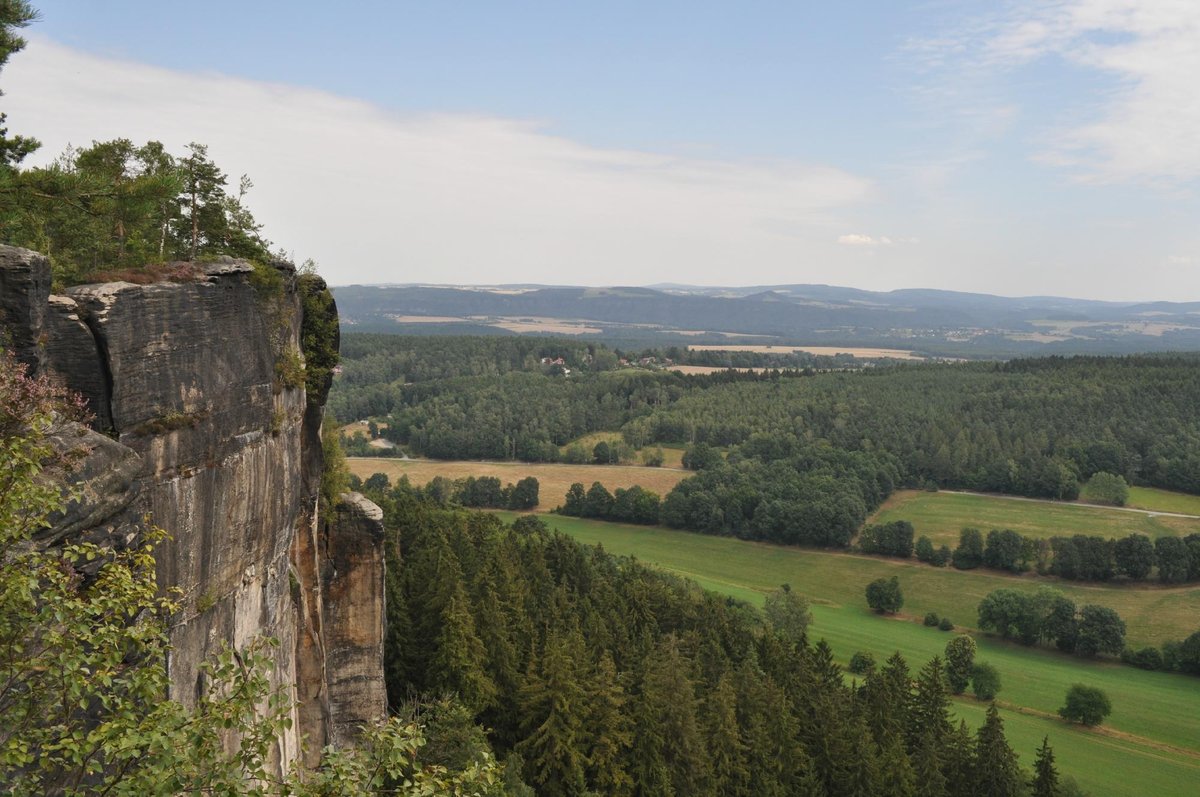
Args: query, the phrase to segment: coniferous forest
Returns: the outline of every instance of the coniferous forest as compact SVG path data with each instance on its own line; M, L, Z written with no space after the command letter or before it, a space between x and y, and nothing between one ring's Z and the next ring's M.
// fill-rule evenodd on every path
M767 614L657 570L577 543L527 516L507 526L491 515L439 508L404 485L371 496L385 509L389 538L387 675L389 697L397 707L423 701L445 717L434 730L456 738L470 737L474 720L488 730L486 740L526 786L546 795L1018 795L1032 778L1033 750L1019 758L1005 740L1001 721L993 708L977 733L950 721L945 665L938 659L909 663L897 654L862 676L848 680L810 623L806 601L784 586L769 598ZM435 698L449 693L459 700L453 709Z

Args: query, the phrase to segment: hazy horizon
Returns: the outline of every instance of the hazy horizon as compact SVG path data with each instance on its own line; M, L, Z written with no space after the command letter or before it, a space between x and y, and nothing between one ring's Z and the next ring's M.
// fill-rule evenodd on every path
M679 283L826 284L881 291L917 287L1010 296L1059 296L1121 301L1200 300L1200 99L1191 76L1200 73L1200 5L1156 0L973 1L799 5L766 2L732 5L611 3L601 8L574 5L367 3L338 14L312 2L246 4L215 0L199 15L187 7L144 0L111 3L37 2L41 16L0 78L9 130L44 141L30 164L46 164L68 147L112 138L157 139L178 153L189 140L204 143L232 181L247 173L255 184L247 199L269 238L299 260L314 258L331 283L569 283L583 285Z

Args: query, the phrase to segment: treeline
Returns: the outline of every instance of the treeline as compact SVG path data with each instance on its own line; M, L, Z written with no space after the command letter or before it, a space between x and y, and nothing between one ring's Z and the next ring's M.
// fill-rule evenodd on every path
M759 435L781 441L825 440L838 449L888 452L902 464L902 482L913 486L934 485L1060 499L1077 498L1082 483L1099 471L1123 477L1129 482L1200 494L1200 357L1191 354L1158 356L1049 358L995 363L904 365L853 372L818 374L808 378L725 384L694 392L627 422L623 432L631 444L704 442L716 446L739 446Z
M585 491L582 483L573 483L565 496L564 504L556 510L562 515L646 525L656 525L660 520L660 498L658 494L636 485L629 488L618 488L612 494L599 482L595 482Z
M1200 581L1200 532L1185 537L1165 536L1153 541L1146 535L1134 533L1116 540L1092 535L1056 536L1048 539L1030 538L1012 530L990 530L985 538L979 529L968 528L961 530L959 543L948 559L955 568L964 570L982 567L1016 573L1032 570L1070 580L1107 582L1120 576L1132 581L1157 580L1165 585ZM931 549L918 542L918 557L925 561L932 561L921 556L921 551ZM946 564L943 555L933 564Z
M1122 662L1144 669L1200 675L1200 630L1181 641L1168 641L1159 648L1148 646L1135 650L1124 647L1126 624L1114 609L1088 604L1079 607L1059 590L1044 586L1033 592L1004 588L989 593L978 605L979 627L1025 645L1052 644L1061 651L1085 657L1119 656Z
M561 795L816 795L913 794L948 795L1022 795L1027 784L993 707L978 734L950 721L948 689L941 660L934 659L914 674L898 654L859 683L847 682L825 643L808 644L803 623L771 623L750 606L705 592L692 583L547 531L538 519L526 516L507 528L494 516L437 509L401 488L371 495L384 509L389 536L386 664L389 699L398 703L418 694L454 693L487 734L498 756L537 793Z
M424 488L413 488L405 475L397 486L402 492L443 507L453 504L466 508L528 510L535 508L539 502L540 484L536 477L530 476L513 483L503 484L498 477L469 477L453 480L440 476L434 477ZM349 485L351 489L375 492L388 490L391 485L387 474L375 473L364 481L353 475L349 476Z
M474 336L425 336L417 337L349 332L342 337L342 370L330 394L328 406L337 417L352 419L384 418L402 402L400 396L403 385L464 377L495 377L515 372L548 373L565 368L575 372L612 370L617 364L617 355L603 345L572 340L520 336L502 337ZM562 366L553 365L561 359Z
M414 405L430 398L429 386L453 384L453 392L462 395L468 405L479 405L481 412L497 409L485 398L503 376L506 394L547 407L564 407L568 418L579 416L571 429L583 429L575 436L593 431L617 431L631 419L677 400L688 392L737 381L768 381L798 374L723 372L707 375L685 375L670 371L619 367L624 353L597 343L537 337L441 336L403 336L349 332L342 340L342 372L335 381L327 405L339 419L385 419L394 413L406 415L416 437L412 441L394 432L395 442L420 446L425 436L440 437L477 417L444 417L442 408L413 412ZM506 454L501 447L493 456L530 461L554 461L547 446L548 430L535 423L518 424L507 431L515 441ZM629 380L643 386L643 401L635 401L627 414L594 416L593 396ZM420 454L448 458L469 458L466 452L437 455L417 448ZM663 358L661 350L652 350L657 361ZM557 446L572 438L559 438Z
M65 285L110 278L132 278L149 266L228 255L266 262L271 259L270 245L244 201L253 184L243 175L234 187L203 145L192 142L181 152L171 153L158 141L138 145L122 138L68 149L45 168L6 169L0 187L0 241L48 253L56 282ZM171 269L152 270L156 277L171 277Z
M1079 607L1059 591L1049 587L1041 587L1035 593L1008 588L995 590L984 597L978 606L979 627L1026 645L1033 645L1042 642L1055 645L1059 650L1085 657L1104 655L1119 656L1124 649L1126 624L1112 608L1089 604Z
M733 457L725 461L718 452L699 446L685 455L685 464L701 468L696 474L679 482L660 502L657 494L635 487L612 494L598 481L585 491L581 482L572 486L560 511L566 515L648 524L660 523L670 527L783 544L846 548L865 519L894 489L898 468L888 455L839 451L820 445L779 460Z

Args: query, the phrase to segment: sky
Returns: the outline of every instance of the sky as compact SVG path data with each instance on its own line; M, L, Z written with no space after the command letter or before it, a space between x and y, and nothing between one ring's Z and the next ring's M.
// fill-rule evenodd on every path
M33 163L46 163L66 148L119 137L161 141L175 152L197 140L232 179L247 173L255 185L246 199L271 241L298 261L312 257L331 284L396 283L638 285L672 282L706 285L832 284L879 290L919 287L1015 295L1056 295L1115 300L1200 300L1200 2L1188 0L733 2L343 2L210 0L200 6L154 0L33 0L41 16L25 33L30 44L0 74L9 129L44 142Z

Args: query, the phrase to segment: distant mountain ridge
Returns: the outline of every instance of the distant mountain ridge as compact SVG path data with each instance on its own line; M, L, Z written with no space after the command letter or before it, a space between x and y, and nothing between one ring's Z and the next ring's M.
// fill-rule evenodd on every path
M421 334L474 331L490 334L567 334L662 343L731 341L749 335L764 337L762 342L819 345L884 345L944 356L1002 357L1030 353L1122 353L1140 351L1200 349L1200 302L1118 302L1060 297L1009 297L931 289L904 289L884 292L825 285L777 285L732 287L674 285L600 287L519 285L469 286L414 284L410 285L352 285L333 288L344 319L353 328Z

